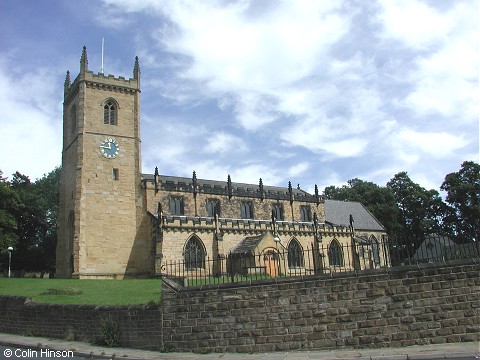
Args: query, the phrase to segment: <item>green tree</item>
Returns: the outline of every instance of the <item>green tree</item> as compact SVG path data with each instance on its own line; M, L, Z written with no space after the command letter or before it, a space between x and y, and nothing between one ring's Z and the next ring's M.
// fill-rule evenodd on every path
M345 201L354 201L362 203L382 224L386 229L388 234L391 236L397 233L401 227L399 220L399 210L393 192L389 189L385 187L381 187L371 182L364 181L356 178L348 181L347 184L341 187L330 186L325 188L324 195L326 199Z
M411 180L406 172L399 172L387 183L387 187L393 192L398 207L400 211L400 221L404 227L401 235L408 240L409 244L416 248L424 238L426 234L441 232L441 227L442 221L445 211L445 205L437 190L427 190Z
M462 241L478 241L480 238L480 165L472 161L464 161L459 172L454 172L446 175L444 182L441 186L441 190L446 191L447 212L444 222L446 232Z
M0 170L0 255L1 253L0 259L4 261L5 259L5 255L9 246L16 248L18 237L18 228L17 219L20 209L20 200L16 192L11 187L7 179L3 177L3 172Z
M18 270L37 271L53 271L55 262L56 223L56 219L58 211L58 198L60 170L57 168L51 172L35 182L31 182L28 176L16 172L10 182L11 188L17 195L20 201L19 211L16 216L18 241L15 253L15 266L11 266Z
M37 198L37 208L40 212L41 216L39 218L37 243L39 249L41 249L40 255L41 259L41 270L54 271L55 267L55 257L57 233L57 219L59 203L59 193L61 169L58 167L35 182L35 191Z

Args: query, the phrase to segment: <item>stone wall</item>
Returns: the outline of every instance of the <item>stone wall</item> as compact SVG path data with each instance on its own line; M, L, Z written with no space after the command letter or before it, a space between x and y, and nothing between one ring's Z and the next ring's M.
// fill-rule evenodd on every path
M120 330L120 342L122 346L142 349L159 350L163 349L162 342L162 313L158 306L134 306L112 307L89 305L56 305L35 303L24 297L14 297L0 296L0 312L2 316L0 323L0 332L32 336L49 337L103 344L102 321L110 318L118 323Z
M55 305L37 304L23 297L0 297L0 332L100 342L102 338L101 323L108 316L119 323L121 334L121 346L156 350L167 349L189 352L256 352L301 349L329 349L345 347L394 347L436 343L478 341L480 337L480 266L477 259L450 262L446 264L428 264L383 270L368 270L357 274L349 273L303 278L274 279L252 284L227 284L194 288L182 288L167 280L163 288L163 309L156 306L105 307L81 305Z
M190 289L176 289L165 286L163 293L164 315L164 345L177 351L257 352L302 349L330 349L342 347L393 347L435 343L474 341L480 339L480 283L478 263L457 262L447 265L430 264L392 269L388 271L367 271L357 275L341 274L327 278L288 279L276 282L272 281L250 286L233 285Z

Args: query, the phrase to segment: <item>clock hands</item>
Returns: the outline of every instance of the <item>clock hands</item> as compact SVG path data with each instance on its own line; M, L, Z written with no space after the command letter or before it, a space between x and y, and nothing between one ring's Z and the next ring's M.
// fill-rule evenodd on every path
M99 144L101 154L105 157L108 158L114 158L118 155L119 151L119 147L117 142L113 139L108 139L108 138Z

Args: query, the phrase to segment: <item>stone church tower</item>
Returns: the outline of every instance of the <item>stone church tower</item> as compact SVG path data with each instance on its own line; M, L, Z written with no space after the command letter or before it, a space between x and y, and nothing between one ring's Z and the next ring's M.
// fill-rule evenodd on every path
M151 266L151 247L147 243L147 235L142 222L145 213L141 187L140 92L140 71L137 57L135 60L133 78L127 79L89 71L86 48L84 46L80 62L80 72L72 83L67 71L64 89L62 169L58 231L56 268L58 277L101 278L122 278L131 274L136 276L149 273Z

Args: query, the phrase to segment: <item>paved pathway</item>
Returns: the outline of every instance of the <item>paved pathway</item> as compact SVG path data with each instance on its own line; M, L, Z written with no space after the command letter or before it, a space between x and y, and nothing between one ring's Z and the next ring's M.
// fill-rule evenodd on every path
M458 343L441 344L395 348L371 349L348 349L317 351L302 351L280 352L248 354L226 353L199 354L187 353L167 353L121 348L110 348L93 345L86 343L34 337L26 337L9 334L0 334L0 343L6 348L14 351L18 348L35 350L48 349L60 351L73 351L76 356L97 359L116 359L135 360L139 359L148 360L160 359L183 360L191 360L195 359L206 360L220 359L225 360L302 360L306 359L327 360L400 360L467 359L480 359L480 342ZM14 356L6 357L2 350L1 359L19 359Z

